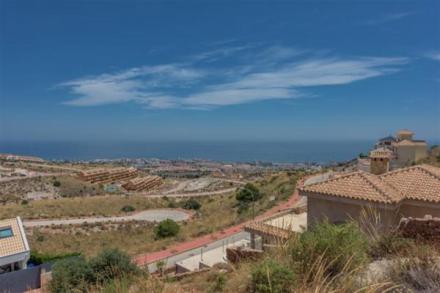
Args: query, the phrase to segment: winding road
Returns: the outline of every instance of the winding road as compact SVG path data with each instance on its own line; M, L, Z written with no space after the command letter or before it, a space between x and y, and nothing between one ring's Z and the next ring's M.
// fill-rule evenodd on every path
M181 221L186 220L190 218L190 214L184 211L175 209L154 209L152 210L147 210L135 213L130 215L124 216L100 217L77 218L67 219L57 219L37 220L23 221L23 225L26 227L34 227L56 225L83 224L84 223L113 222L134 221L141 221L156 222L161 221L167 219L171 219L175 221Z

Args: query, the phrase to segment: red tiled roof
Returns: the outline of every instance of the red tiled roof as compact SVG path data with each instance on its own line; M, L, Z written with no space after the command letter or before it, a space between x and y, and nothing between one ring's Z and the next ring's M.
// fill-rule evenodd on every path
M432 202L440 202L440 168L426 165L419 165L400 169L380 175L376 175L360 171L351 173L325 181L306 186L300 189L301 191L317 193L334 196L375 202L388 203L395 203L405 199L411 199Z
M403 198L440 203L440 168L427 165L419 165L392 171L378 176L389 185L399 190L402 194Z

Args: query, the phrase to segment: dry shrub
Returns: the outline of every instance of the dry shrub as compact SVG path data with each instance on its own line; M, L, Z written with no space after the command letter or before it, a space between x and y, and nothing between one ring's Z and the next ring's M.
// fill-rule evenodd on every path
M403 257L395 259L390 274L391 279L397 284L399 284L408 291L417 292L440 292L440 258L437 252L431 249L422 246L412 257Z

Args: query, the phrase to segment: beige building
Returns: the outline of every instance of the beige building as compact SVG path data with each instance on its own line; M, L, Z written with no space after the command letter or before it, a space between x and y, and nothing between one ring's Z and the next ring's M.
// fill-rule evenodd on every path
M428 155L428 147L426 141L408 140L405 139L397 142L394 144L396 159L395 163L399 167L407 166L419 161L427 157Z
M372 208L380 217L380 221L384 227L396 225L402 217L422 217L429 215L440 218L440 168L426 165L419 165L388 172L381 175L376 175L360 171L351 173L313 184L308 185L300 189L300 195L307 196L308 215L307 220L308 226L325 219L335 223L345 222L351 219L361 221L363 210L369 212Z
M371 173L377 174L378 169L385 168L384 164L380 162L380 158L378 157L371 156L371 153L375 154L376 150L378 150L383 153L383 149L387 149L392 152L389 159L388 170L410 166L427 157L428 155L428 146L425 140L415 140L413 132L405 129L397 132L395 137L391 136L388 136L381 139L375 144L375 149L370 153Z
M0 273L18 270L26 268L26 264L29 259L30 255L30 251L29 247L22 223L20 217L10 219L0 220Z

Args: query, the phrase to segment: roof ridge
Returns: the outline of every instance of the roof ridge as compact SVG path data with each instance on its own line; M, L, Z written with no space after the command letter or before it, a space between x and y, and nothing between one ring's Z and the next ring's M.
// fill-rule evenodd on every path
M417 165L417 167L418 167L427 173L436 178L440 180L440 175L435 173L436 172L434 172L429 168L438 168L436 167L425 164L420 164L422 165Z
M378 176L381 177L385 177L394 174L398 173L407 172L407 171L419 168L419 165L416 165L407 167L401 168L399 168L395 170L389 171Z
M386 177L393 174L405 172L416 169L421 169L432 175L437 178L440 179L440 176L433 172L428 168L435 168L440 169L440 168L433 166L425 164L420 164L422 165L417 165L401 168L391 171L387 172L383 174L379 175L379 177Z
M381 183L384 183L384 185L387 185L397 192L398 191L394 188L390 186L385 182L380 179L379 176L377 176L373 174L368 174L365 172L363 172L360 174L362 178L363 178L375 189L380 193L386 197L389 201L393 202L395 201L393 197L388 194L388 192L384 190L377 185L377 183L373 182L369 176L371 176L376 179L380 180Z

